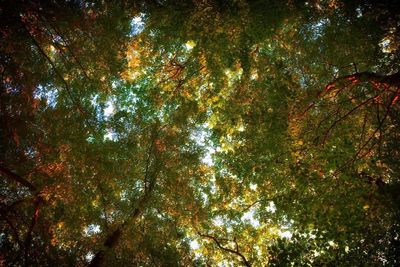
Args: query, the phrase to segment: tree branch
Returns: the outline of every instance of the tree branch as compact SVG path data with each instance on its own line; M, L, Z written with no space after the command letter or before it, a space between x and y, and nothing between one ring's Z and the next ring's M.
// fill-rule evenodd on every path
M98 251L92 259L88 265L88 267L99 267L103 265L105 257L106 251L114 248L118 243L122 233L127 225L131 224L134 221L142 214L150 199L157 181L158 172L161 165L159 161L159 157L158 152L154 149L159 130L155 130L152 135L152 144L149 146L151 147L150 154L154 153L154 159L155 165L151 174L148 167L145 174L148 183L147 190L145 190L143 195L136 207L127 219L122 223L109 235L107 237L103 244L103 248Z
M236 255L241 258L242 262L243 262L244 266L251 267L251 265L250 263L243 254L239 252L239 247L235 239L234 241L236 245L236 250L235 250L222 246L218 239L215 237L207 234L203 234L199 232L198 233L199 235L203 237L211 239L216 243L219 248L225 251Z
M32 232L38 220L39 216L39 212L41 207L43 203L43 201L42 197L38 196L35 200L33 217L32 217L30 225L27 232L24 244L25 250L25 254L24 252L25 258L25 263L27 267L29 265L28 262L29 251L32 239Z
M62 83L63 83L68 95L73 102L76 106L79 111L82 115L85 115L86 113L77 99L72 95L71 90L68 84L61 74L58 70L54 63L50 58L44 51L33 35L30 32L23 21L20 21L23 28L27 34L28 36L32 41L35 46L42 55L50 65L51 67L54 71L56 75Z
M336 84L343 81L349 81L350 83L357 84L361 82L368 81L366 82L376 83L379 85L383 85L398 87L400 86L400 71L390 75L383 75L371 72L361 72L349 75L339 77L335 79L326 86L324 91L329 91L335 88Z
M23 186L27 187L30 191L35 192L37 191L37 189L32 183L18 175L14 173L10 170L4 167L0 166L0 173L12 180L22 185Z
M390 103L387 107L387 109L384 115L379 123L378 127L375 130L370 136L368 140L360 147L359 148L355 154L352 159L348 160L344 165L333 174L335 176L342 170L348 166L353 163L360 157L360 158L368 154L368 152L372 150L372 149L375 144L373 144L370 148L367 153L361 156L359 155L362 153L363 149L367 147L367 146L371 141L374 137L377 132L380 131L383 125L383 124L387 117L390 111ZM393 95L392 99L396 96L394 95Z
M0 210L0 214L1 213L3 218L1 219L4 219L10 228L12 232L12 234L18 245L21 250L23 246L23 245L19 237L18 231L17 230L7 215L6 211Z
M379 96L382 93L380 93L376 95L367 99L359 104L335 121L334 122L326 131L323 139L322 144L325 144L329 134L332 129L341 121L350 115L358 109L365 105L372 100Z
M74 59L78 66L81 70L85 77L89 80L91 80L88 75L86 70L83 66L81 62L75 54L66 38L60 32L54 24L48 19L43 16L41 16L42 20L46 23L47 22L54 31L57 36L59 36L64 43L72 57ZM55 43L54 41L53 43Z

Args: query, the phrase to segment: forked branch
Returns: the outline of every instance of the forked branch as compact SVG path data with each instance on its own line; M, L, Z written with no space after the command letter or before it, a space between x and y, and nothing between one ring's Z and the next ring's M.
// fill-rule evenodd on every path
M206 234L201 234L203 233L198 232L199 235L206 238L213 240L217 245L219 248L225 251L236 255L241 258L242 263L243 261L244 266L251 267L251 265L250 263L243 254L239 251L239 247L237 242L235 241L237 240L232 241L235 243L235 250L228 248L223 246L218 239L214 236Z

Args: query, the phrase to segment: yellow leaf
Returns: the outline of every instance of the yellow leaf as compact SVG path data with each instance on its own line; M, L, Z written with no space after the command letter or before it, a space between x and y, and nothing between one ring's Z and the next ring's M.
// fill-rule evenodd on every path
M188 41L187 41L185 45L188 50L189 50L193 49L196 45L195 41L194 40L190 40Z

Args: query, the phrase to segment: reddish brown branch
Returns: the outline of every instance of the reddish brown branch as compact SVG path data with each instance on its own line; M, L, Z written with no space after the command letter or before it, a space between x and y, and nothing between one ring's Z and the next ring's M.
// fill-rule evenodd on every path
M390 75L384 75L378 74L371 72L362 72L344 76L342 76L336 79L331 82L326 86L324 91L329 91L335 88L337 83L348 80L350 83L357 84L361 82L370 82L374 84L376 86L380 86L380 85L385 87L385 90L392 86L396 87L396 88L400 86L400 71Z
M362 129L360 136L359 147L361 147L361 145L365 139L366 131L367 115L369 114L365 113L364 115Z

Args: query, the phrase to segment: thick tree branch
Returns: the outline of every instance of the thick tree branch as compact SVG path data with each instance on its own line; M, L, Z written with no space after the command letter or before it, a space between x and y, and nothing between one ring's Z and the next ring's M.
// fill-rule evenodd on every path
M14 173L10 170L2 166L0 166L0 173L12 180L18 183L23 186L27 187L30 191L35 192L37 191L37 189L32 183L18 175Z
M349 75L343 76L337 78L331 82L325 87L325 91L329 91L335 88L337 84L338 83L347 81L349 83L353 84L357 84L363 82L370 82L377 85L381 85L386 87L386 88L390 87L394 87L398 88L400 85L400 71L390 75L384 75L378 74L371 72L362 72Z

